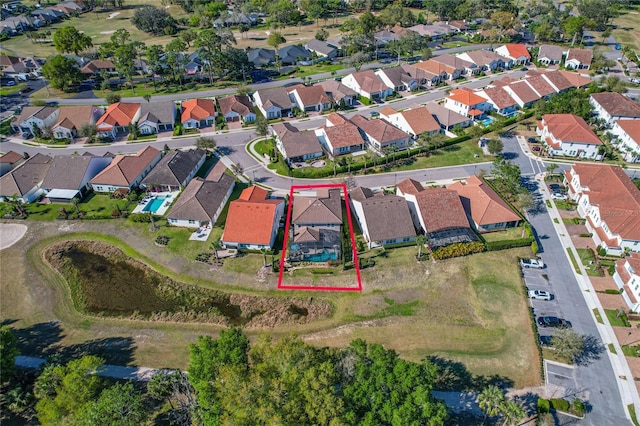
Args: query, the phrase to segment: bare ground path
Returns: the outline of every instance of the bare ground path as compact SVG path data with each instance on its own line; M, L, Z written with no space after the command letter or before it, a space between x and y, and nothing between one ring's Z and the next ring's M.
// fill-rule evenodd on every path
M0 223L0 250L10 247L20 240L25 234L27 230L27 226L23 224L7 223Z

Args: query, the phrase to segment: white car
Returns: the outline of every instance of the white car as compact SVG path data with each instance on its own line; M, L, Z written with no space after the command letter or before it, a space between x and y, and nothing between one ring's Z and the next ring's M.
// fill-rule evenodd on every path
M543 261L540 259L521 259L520 262L521 267L525 268L544 269L545 265Z
M540 290L531 290L527 292L529 293L528 294L531 299L548 301L552 300L552 294L546 291Z
M551 197L552 199L557 200L566 200L568 199L567 195L564 194L559 192L554 192Z

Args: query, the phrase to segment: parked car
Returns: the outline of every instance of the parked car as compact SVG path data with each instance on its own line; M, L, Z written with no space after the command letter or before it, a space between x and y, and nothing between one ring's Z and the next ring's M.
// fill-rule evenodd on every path
M543 336L539 336L539 342L541 346L549 348L552 348L552 337L554 336L546 335L541 335Z
M557 183L551 183L549 186L549 187L554 193L557 192L563 192L561 191L565 188L563 186Z
M520 265L525 268L543 269L545 266L544 262L540 259L535 258L537 259L521 259L520 261Z
M33 135L29 132L23 132L21 135L23 139L29 139L33 137Z
M542 150L540 146L534 146L533 148L532 146L532 151L537 152L541 152L541 150Z
M528 294L531 299L548 301L552 300L553 296L552 294L546 291L542 290L531 290L527 292L529 293Z
M529 143L537 143L540 141L537 138L533 137L529 137L528 140Z
M557 200L567 200L568 198L566 194L559 192L554 192L551 197L552 199Z
M543 317L538 317L537 322L539 326L544 327L563 327L570 328L572 323L564 319L553 316L541 316Z

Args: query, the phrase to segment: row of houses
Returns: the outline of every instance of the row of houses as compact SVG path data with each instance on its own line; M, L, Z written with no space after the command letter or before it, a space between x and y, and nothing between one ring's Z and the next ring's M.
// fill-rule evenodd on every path
M550 66L563 64L566 69L585 70L589 70L593 59L593 51L589 49L568 48L566 51L562 46L543 44L538 49L538 53L537 60L538 64Z
M64 19L86 12L89 6L84 2L65 1L60 3L42 8L40 7L28 13L22 13L12 17L10 13L4 14L0 22L0 34L10 37L18 35L28 31L34 31L52 24L59 22ZM14 12L18 10L22 10L25 8L18 2L9 2L15 7L11 8L7 7L3 8L3 11L7 11Z
M50 107L24 107L20 114L12 119L11 125L13 130L25 136L34 135L34 127L56 139L66 139L73 140L79 136L80 129L86 124L95 125L99 137L113 139L130 131L130 126L135 124L143 135L155 134L167 131L172 131L176 122L181 123L184 128L199 128L213 126L219 113L228 122L253 123L256 117L251 100L245 95L230 95L216 100L199 98L183 101L178 105L172 101L153 101L140 103L126 102L117 102L105 108L96 106Z

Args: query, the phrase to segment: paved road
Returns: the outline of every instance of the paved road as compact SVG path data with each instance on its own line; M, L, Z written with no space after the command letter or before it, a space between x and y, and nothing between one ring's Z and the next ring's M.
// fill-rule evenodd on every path
M583 292L573 272L573 268L566 256L565 250L542 198L543 192L538 188L534 191L540 201L539 207L527 215L537 234L541 251L540 255L547 266L545 272L553 286L556 298L558 311L573 324L573 328L579 333L588 336L593 336L593 340L600 343L600 336L591 311L584 298ZM606 348L595 346L593 352L597 358L575 368L572 377L577 385L577 389L568 389L568 392L587 400L593 409L581 423L597 426L606 425L621 425L630 424L627 420L615 374ZM533 176L546 169L541 161L534 160L524 155L516 139L512 137L503 138L504 151L511 160L520 167L523 177L533 186L537 184ZM536 314L548 313L543 309Z

